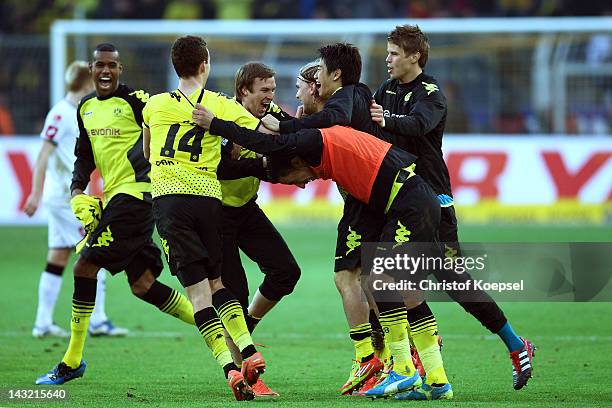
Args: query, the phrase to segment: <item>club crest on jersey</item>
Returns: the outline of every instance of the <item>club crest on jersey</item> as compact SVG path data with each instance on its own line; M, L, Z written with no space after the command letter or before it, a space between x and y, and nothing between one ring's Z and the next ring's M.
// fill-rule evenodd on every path
M434 92L439 91L438 85L431 83L422 82L422 83L424 87L427 92L427 95L429 95Z
M123 112L121 107L116 107L113 112L113 113L115 117L119 117L123 115L122 114Z

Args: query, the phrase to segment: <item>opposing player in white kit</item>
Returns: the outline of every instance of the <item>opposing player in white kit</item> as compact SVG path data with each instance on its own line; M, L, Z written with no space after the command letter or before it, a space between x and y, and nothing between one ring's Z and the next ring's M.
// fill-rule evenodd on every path
M93 91L94 87L87 61L75 61L67 69L65 76L66 85L69 90L65 97L49 111L41 134L42 146L34 167L32 183L32 191L25 204L24 212L30 217L35 214L42 200L48 212L48 250L46 267L40 276L36 320L31 334L35 337L55 336L68 338L70 333L53 323L53 313L61 286L63 271L69 260L71 252L83 237L84 233L81 224L75 217L70 206L70 186L75 159L74 152L75 143L79 132L77 122L77 106L81 98ZM129 333L127 329L115 327L105 314L105 286L106 270L100 270L97 276L98 281L96 297L97 301L90 320L89 333L93 336L123 336Z

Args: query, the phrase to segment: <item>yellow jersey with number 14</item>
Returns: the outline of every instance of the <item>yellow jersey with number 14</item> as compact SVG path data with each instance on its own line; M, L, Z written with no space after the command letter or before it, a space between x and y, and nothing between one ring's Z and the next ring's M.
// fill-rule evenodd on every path
M150 153L152 197L173 194L181 194L207 196L221 199L221 187L216 175L217 168L221 158L221 150L220 138L211 134L195 124L192 120L192 112L196 103L200 103L221 119L234 122L241 126L255 130L261 122L234 100L218 93L200 89L188 96L177 90L152 96L143 110L143 125L150 130Z

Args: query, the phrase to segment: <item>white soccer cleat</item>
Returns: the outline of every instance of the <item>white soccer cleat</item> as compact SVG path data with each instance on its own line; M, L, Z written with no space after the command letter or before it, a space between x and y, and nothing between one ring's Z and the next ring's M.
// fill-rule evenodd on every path
M110 319L97 325L90 324L89 329L89 334L93 337L99 336L118 337L122 337L128 335L129 331L128 329L114 326Z
M55 323L50 324L52 325L42 328L35 326L32 330L32 336L36 338L52 337L67 338L70 336L69 332L56 325Z

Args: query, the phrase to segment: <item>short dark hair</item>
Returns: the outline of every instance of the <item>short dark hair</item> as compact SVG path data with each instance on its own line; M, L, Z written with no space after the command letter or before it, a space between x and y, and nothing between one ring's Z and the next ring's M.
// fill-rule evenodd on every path
M322 47L318 50L322 61L330 72L340 68L341 71L341 77L342 85L353 85L359 83L362 66L361 57L358 48L348 43L338 43L334 44L328 45Z
M179 77L184 78L192 77L197 75L199 67L203 62L208 63L209 57L206 41L202 38L198 36L187 35L176 39L172 46L171 55L173 65L176 72Z
M92 53L93 54L97 52L119 52L118 50L113 44L109 43L99 43L94 49Z
M110 43L100 43L95 47L94 52L118 52L117 48L112 44Z
M398 26L388 35L387 40L392 43L402 48L406 54L412 54L418 52L420 53L420 57L418 63L421 68L424 68L427 62L428 58L429 45L427 36L423 33L417 25L414 26L410 25L401 25L403 26Z
M283 153L279 154L271 155L268 158L268 166L267 164L268 177L270 181L277 181L281 177L286 176L292 171L296 169L296 168L292 162L294 158L299 157L294 154L290 153Z
M253 84L256 78L266 79L274 77L276 73L272 68L260 62L248 62L239 68L235 76L235 96L238 101L241 97L241 89L246 88L252 92L253 90Z

